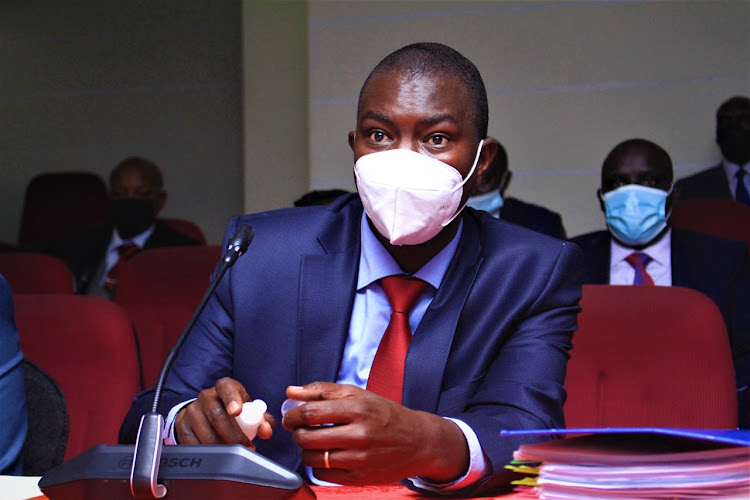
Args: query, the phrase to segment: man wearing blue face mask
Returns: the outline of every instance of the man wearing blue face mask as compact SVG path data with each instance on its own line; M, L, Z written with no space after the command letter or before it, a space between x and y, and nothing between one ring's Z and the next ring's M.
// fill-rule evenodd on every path
M505 194L512 180L513 172L508 169L508 158L505 148L498 142L498 150L492 162L485 172L482 181L468 201L467 205L478 210L483 210L489 213L494 217L561 239L566 239L566 233L561 218L559 214L541 206L525 202L513 197L506 197Z
M669 217L674 198L672 162L667 152L656 144L644 139L632 139L620 143L609 154L602 165L601 186L597 192L609 231L599 231L572 238L583 250L585 258L585 284L681 286L698 290L712 299L722 311L730 338L737 380L740 427L750 428L750 301L750 265L745 244L708 235L669 227Z

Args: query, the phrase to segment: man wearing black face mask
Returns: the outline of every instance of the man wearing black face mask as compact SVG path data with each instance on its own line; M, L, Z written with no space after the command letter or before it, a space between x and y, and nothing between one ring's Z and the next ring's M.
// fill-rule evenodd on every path
M716 166L680 180L675 185L681 199L732 199L750 205L750 135L750 98L743 96L735 96L722 103L717 112L716 141L722 153L723 161Z
M65 260L76 278L76 293L112 298L116 288L118 275L121 264L142 249L175 246L197 245L199 242L174 230L155 218L165 205L167 195L163 188L162 175L157 165L146 159L138 157L130 157L118 164L111 174L108 209L113 224L82 232L67 240L57 254Z

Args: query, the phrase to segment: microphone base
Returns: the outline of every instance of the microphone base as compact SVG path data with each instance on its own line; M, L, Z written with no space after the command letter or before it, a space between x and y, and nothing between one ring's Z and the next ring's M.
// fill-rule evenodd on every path
M316 498L314 493L299 475L240 445L190 446L164 446L161 456L158 481L167 488L166 499L181 500L202 500L208 498L246 498L276 500L281 499L307 500ZM130 478L134 449L133 445L98 445L50 471L41 478L39 485L42 492L51 500L99 500L103 498L114 500L133 499L130 488Z

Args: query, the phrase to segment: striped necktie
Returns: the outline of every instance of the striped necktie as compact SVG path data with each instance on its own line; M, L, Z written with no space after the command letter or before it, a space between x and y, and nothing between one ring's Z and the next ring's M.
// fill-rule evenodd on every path
M641 285L654 286L654 282L652 278L646 270L646 267L651 260L654 260L649 256L642 252L634 252L627 256L625 260L635 269L635 275L633 285Z

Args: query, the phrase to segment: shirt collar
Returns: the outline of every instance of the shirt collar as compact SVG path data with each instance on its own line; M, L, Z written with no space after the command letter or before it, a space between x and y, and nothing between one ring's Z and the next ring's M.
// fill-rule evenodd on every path
M373 233L367 221L366 213L363 212L361 223L361 251L357 286L357 290L361 290L381 278L392 275L403 275L404 272ZM437 289L440 285L450 263L455 254L462 231L463 221L460 221L456 235L440 252L416 272L411 275L428 283Z
M611 250L611 264L615 265L625 261L626 257L633 253L635 250L646 254L657 263L668 266L671 261L671 227L664 236L655 243L640 250L636 250L622 245L613 238L611 238L612 243Z
M116 229L113 232L109 247L110 250L118 248L121 244L131 243L135 244L142 249L148 239L153 233L155 229L155 225L153 225L145 231L133 237L124 240L120 236Z
M744 168L746 171L750 170L750 162L746 163L745 165L741 166L725 159L723 159L722 164L725 170L726 174L729 179L734 179L736 175L740 168Z

